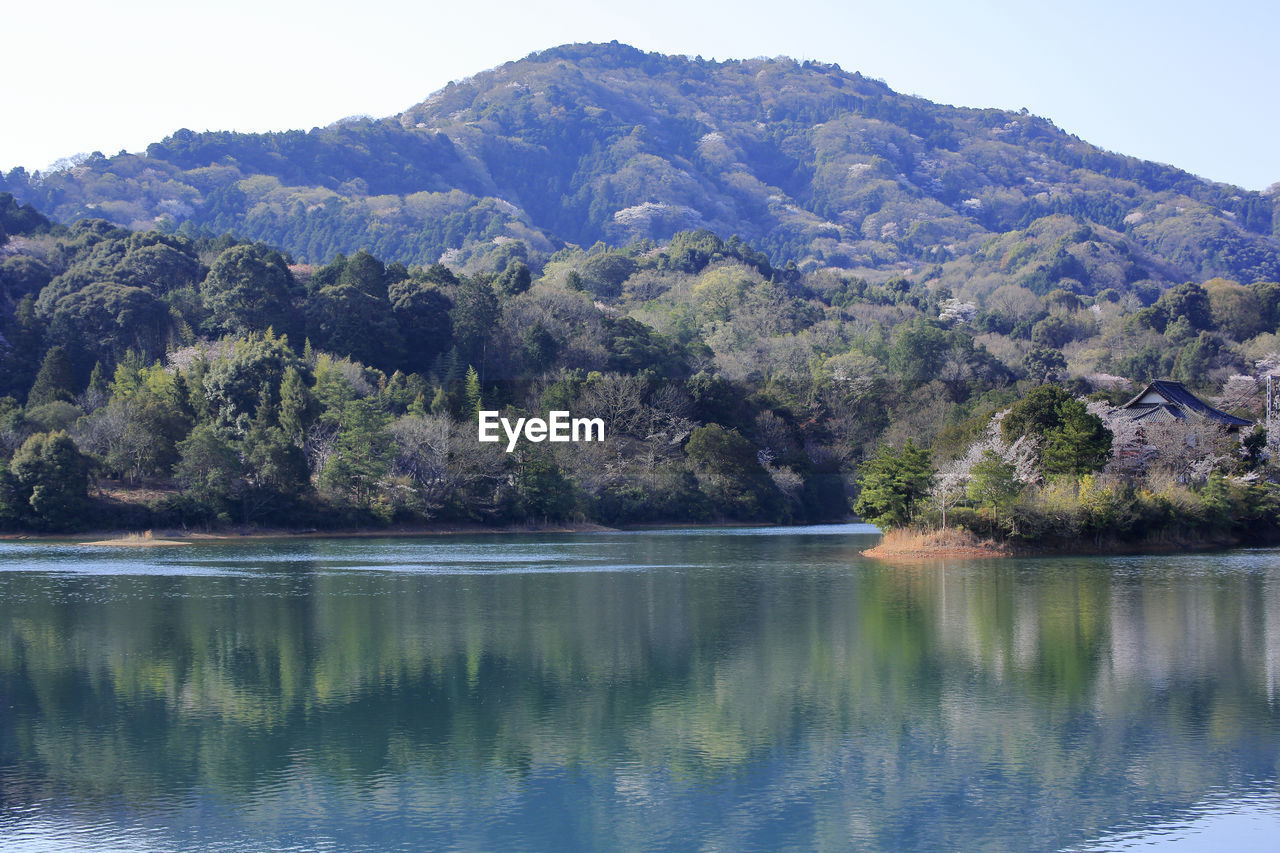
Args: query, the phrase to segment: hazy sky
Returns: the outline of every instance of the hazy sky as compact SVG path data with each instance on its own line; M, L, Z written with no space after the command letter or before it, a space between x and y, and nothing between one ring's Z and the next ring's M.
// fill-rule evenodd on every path
M41 168L74 152L140 150L178 128L256 130L310 128L353 114L389 115L401 111L451 81L560 43L619 40L643 49L721 59L781 55L832 62L882 80L898 91L963 106L1027 109L1104 148L1175 165L1214 180L1260 190L1280 180L1280 50L1280 4L1242 0L1079 0L1058 4L996 0L874 2L813 0L719 3L666 0L627 3L489 0L448 3L227 0L217 4L162 0L73 0L48 6L29 0L12 0L3 17L6 81L0 90L0 168Z

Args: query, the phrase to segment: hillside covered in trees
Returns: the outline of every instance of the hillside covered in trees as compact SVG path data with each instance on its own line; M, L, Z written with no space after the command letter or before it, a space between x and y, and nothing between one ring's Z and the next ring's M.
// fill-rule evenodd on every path
M1066 535L1102 523L1071 502L1107 488L1113 430L1090 421L1150 377L1173 376L1235 413L1257 418L1262 404L1259 377L1280 363L1280 282L1215 278L1167 286L1122 272L1133 260L1115 234L1058 213L986 242L974 257L999 267L981 297L934 268L876 281L832 267L776 267L764 252L706 230L680 231L668 240L562 249L540 260L522 241L501 241L483 266L407 265L361 250L307 265L264 243L121 228L99 218L61 225L0 192L0 527L19 530L229 524L332 527L428 521L496 523L590 520L613 524L724 519L779 522L846 518L854 500L873 518L877 471L912 481L907 522L940 509L978 529L1010 529L1041 518ZM1260 444L1224 443L1211 454L1171 455L1107 493L1156 501L1167 520L1212 498L1205 530L1275 515ZM516 417L561 410L605 420L607 441L578 445L522 443L513 454L475 440L480 407ZM1248 498L1250 517L1235 513L1231 489ZM1015 497L1044 514L1010 515ZM1253 471L1251 485L1230 486L1223 478Z
M615 524L690 520L799 521L844 518L852 507L889 525L947 518L999 536L1077 536L1123 522L1136 530L1184 522L1207 533L1273 512L1264 440L1201 443L1195 458L1170 448L1153 464L1129 465L1131 435L1108 408L1149 378L1175 378L1228 410L1255 418L1261 409L1260 377L1280 366L1279 200L1095 148L1033 115L935 105L834 66L783 59L709 62L608 44L555 47L452 85L396 116L267 135L179 131L140 154L96 155L43 175L10 170L0 188L0 526L14 529L231 523L300 527L455 521L498 523L580 519ZM589 446L522 445L515 454L475 442L475 412L484 407L517 417L563 410L605 421L607 441Z
M930 270L962 298L983 297L1009 274L1025 276L1041 296L1063 277L1083 296L1139 281L1158 286L1219 276L1239 281L1280 280L1278 197L1205 181L1178 169L1103 151L1036 116L1000 110L955 108L896 93L882 83L834 66L779 58L718 62L645 53L617 43L552 48L451 85L395 117L345 120L329 127L261 134L178 131L139 154L93 155L45 175L10 170L0 186L63 224L96 217L139 231L156 229L194 238L232 233L276 246L311 264L364 248L390 264L490 267L504 240L521 241L534 268L564 247L670 240L676 232L705 228L724 237L736 234L779 266L837 268L875 282ZM1028 268L1017 235L1054 214L1088 227L1054 235L1053 252ZM1105 267L1105 274L1084 277L1082 267ZM989 251L993 238L1006 250Z

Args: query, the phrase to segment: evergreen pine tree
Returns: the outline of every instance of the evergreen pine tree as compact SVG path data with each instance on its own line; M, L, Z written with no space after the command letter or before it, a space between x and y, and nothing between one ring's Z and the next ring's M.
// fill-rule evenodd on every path
M482 396L479 376L474 367L469 366L466 374L465 385L465 393L466 413L470 416L477 416L482 407Z
M40 367L28 396L28 406L37 406L58 401L71 402L75 397L76 385L72 366L65 349L60 346L55 346L48 351Z
M300 447L303 443L306 433L317 413L317 403L301 374L296 368L290 366L285 370L280 387L279 425L289 440Z
M430 409L431 413L439 415L449 415L449 400L443 385L437 388L430 405Z
M881 446L872 458L864 462L859 478L860 494L853 509L867 521L883 528L905 527L914 519L916 505L926 497L933 480L930 451L915 446L913 440L909 439L900 452L888 446Z

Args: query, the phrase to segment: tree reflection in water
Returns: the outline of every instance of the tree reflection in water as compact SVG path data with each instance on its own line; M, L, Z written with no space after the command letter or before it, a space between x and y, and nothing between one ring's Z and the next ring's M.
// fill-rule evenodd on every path
M1195 556L946 562L893 567L857 556L870 539L846 532L761 534L703 531L465 540L320 541L195 547L104 556L64 548L0 545L0 840L56 836L125 839L145 829L188 849L291 843L361 849L450 844L463 848L590 849L1058 849L1139 822L1158 822L1214 793L1275 784L1280 751L1276 677L1280 656L1280 552L1254 551Z

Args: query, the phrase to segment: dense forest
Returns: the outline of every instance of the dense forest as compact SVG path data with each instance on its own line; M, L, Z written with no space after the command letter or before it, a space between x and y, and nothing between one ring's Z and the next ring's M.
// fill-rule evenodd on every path
M950 512L950 522L1011 536L1068 536L1184 524L1215 536L1276 516L1261 438L1206 435L1192 452L1164 453L1138 464L1113 450L1129 439L1111 408L1147 378L1172 376L1230 410L1256 418L1262 402L1258 377L1280 363L1280 282L1216 279L1165 286L1129 275L1114 236L1060 214L985 243L980 253L1007 272L982 300L962 299L934 269L874 282L838 268L775 267L765 252L705 230L679 232L668 241L564 248L541 260L521 241L502 241L485 271L385 261L362 249L312 266L259 242L124 229L97 218L62 226L0 192L0 460L0 524L9 529L245 525L303 527L472 522L490 524L592 520L610 524L712 520L789 522L846 518L852 507L884 524L917 523ZM482 408L518 417L563 410L605 421L607 441L578 445L521 443L513 454L476 440L476 412Z

